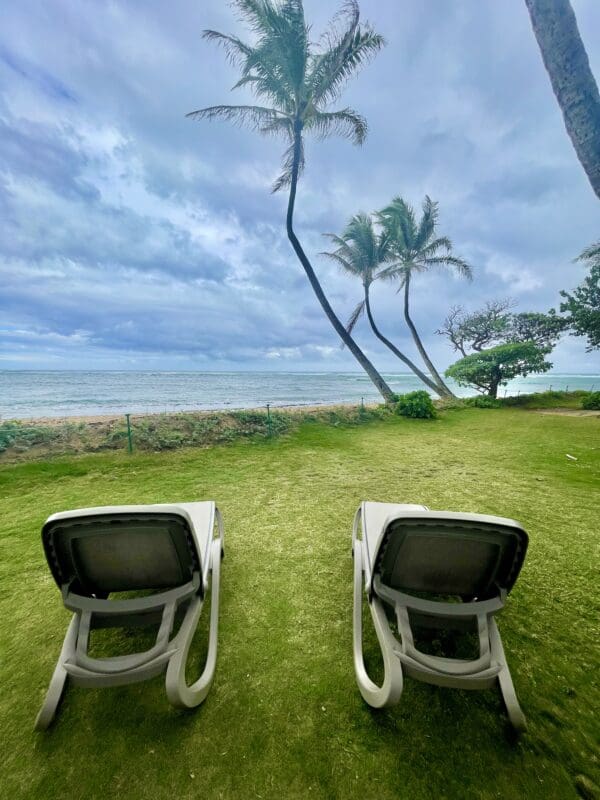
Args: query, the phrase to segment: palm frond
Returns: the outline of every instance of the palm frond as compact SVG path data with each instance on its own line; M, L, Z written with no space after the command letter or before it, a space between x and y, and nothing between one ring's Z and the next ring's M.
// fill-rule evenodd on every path
M399 281L401 289L404 284L404 281L407 270L405 266L402 262L395 262L388 266L383 268L377 273L375 277L377 280L390 281Z
M338 235L330 233L324 233L323 236L330 239L330 240L339 247L334 253L341 256L348 261L352 261L354 253L348 242ZM332 256L333 254L329 252L323 252L322 255Z
M460 276L465 278L470 281L473 279L473 269L467 262L460 258L449 255L443 255L445 256L433 257L423 259L422 264L425 269L431 266L448 266L453 267Z
M388 231L384 229L382 229L379 234L377 240L377 261L381 264L383 264L391 258L391 253L390 246L392 241Z
M437 255L442 249L449 253L452 249L452 241L447 237L439 237L420 249L419 252L422 257L432 257Z
M434 232L437 223L439 212L439 206L437 202L432 201L428 195L426 195L423 204L423 213L417 229L414 245L414 249L418 251L422 250L430 239Z
M238 10L241 21L247 22L257 35L268 34L271 28L272 22L277 15L277 11L276 7L271 0L233 0L232 5Z
M316 105L333 101L338 97L345 83L352 75L384 46L386 40L366 24L362 29L359 25L359 9L356 0L349 0L335 19L344 19L345 27L341 32L335 29L339 26L332 25L333 30L324 35L320 44L324 50L312 58L307 81L313 101Z
M292 104L289 89L277 74L277 61L265 57L265 40L259 40L259 47L253 47L245 43L236 36L228 35L212 30L205 30L202 35L206 40L215 42L224 49L230 63L242 69L242 78L231 88L236 89L250 83L256 97L266 97L283 110L288 112L292 110ZM257 14L260 4L250 3ZM269 32L269 26L263 19L263 30Z
M352 259L343 255L338 251L323 251L318 254L328 258L337 263L344 271L357 276L359 273Z
M330 239L333 243L339 245L336 251L323 251L319 254L327 257L338 264L344 272L363 278L363 274L364 270L363 265L357 257L356 251L342 238L334 234L325 233L324 236Z
M380 211L377 215L381 223L391 236L393 241L393 247L396 253L405 252L413 249L416 232L416 224L414 210L402 197L398 196L392 200L392 203Z
M275 4L266 0L241 0L235 4L239 7L244 6L247 17L259 37L252 54L246 61L243 68L243 77L253 74L263 78L267 76L272 80L279 83L287 95L294 97L297 103L301 95L309 56L308 29L305 22L303 6L301 0L288 0Z
M574 261L591 261L593 265L595 263L600 263L600 241L598 241L583 250L579 256Z
M357 145L361 145L365 140L367 133L366 119L350 108L346 108L339 111L331 112L318 112L306 119L305 129L314 132L320 140L332 135L338 135L348 139Z
M236 82L232 88L232 91L245 86L249 86L257 98L264 99L271 102L275 108L283 113L293 115L295 108L294 98L276 78L265 70L263 70L264 74L260 75L256 74L245 75Z
M283 170L272 186L272 193L276 193L282 189L289 186L291 182L294 164L294 152L295 146L293 141L285 152L282 161ZM305 163L304 144L302 138L300 138L300 155L298 165L298 178L301 175L305 167Z
M359 302L353 311L348 320L345 327L348 334L352 334L353 330L360 318L364 314L366 304L364 299L363 301ZM342 350L343 348L343 342L342 344Z
M187 117L197 120L208 119L208 120L221 119L240 125L246 125L252 129L266 133L270 133L279 128L290 124L289 119L279 111L270 108L258 106L240 106L220 105L197 110L186 114Z
M247 58L251 57L253 51L252 47L246 44L237 37L221 33L213 30L208 29L203 31L202 37L208 41L215 42L224 49L228 59L233 66L239 66L244 63Z
M293 121L288 117L281 116L276 118L270 123L265 124L264 126L260 128L260 132L267 135L272 134L277 135L281 134L286 136L291 141L293 138Z
M362 270L371 272L380 265L377 258L378 250L378 240L371 216L362 212L353 216L348 223L342 234L342 238L351 246L355 256L355 260L362 265Z

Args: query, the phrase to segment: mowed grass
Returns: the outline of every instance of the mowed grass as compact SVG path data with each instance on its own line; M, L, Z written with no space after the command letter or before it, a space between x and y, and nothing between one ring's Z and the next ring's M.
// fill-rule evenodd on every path
M438 420L422 422L393 418L354 429L308 424L286 438L162 454L94 455L0 469L1 557L0 634L2 700L0 704L1 755L0 794L1 798L142 798L152 800L179 798L461 798L561 798L591 797L599 780L596 750L598 736L597 555L600 443L598 419L552 416L516 409L446 411ZM54 511L91 505L206 500L215 498L226 519L226 556L223 562L219 656L216 679L206 702L194 712L177 712L167 704L162 679L117 689L94 690L69 687L55 724L45 735L31 729L59 653L68 618L44 561L39 532L44 519ZM407 680L400 705L376 712L363 703L354 680L351 652L352 570L350 538L352 515L360 500L422 502L433 508L500 514L520 520L531 535L526 564L499 623L518 694L529 723L529 732L518 742L511 736L498 693L446 690ZM204 614L190 671L197 675L203 654ZM377 665L375 636L366 628L370 662ZM136 633L129 646L144 645Z

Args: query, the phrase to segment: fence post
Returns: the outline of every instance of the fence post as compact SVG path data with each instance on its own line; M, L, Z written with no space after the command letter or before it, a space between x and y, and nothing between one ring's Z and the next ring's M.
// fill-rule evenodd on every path
M125 414L127 425L128 447L128 453L132 453L133 449L132 444L132 434L130 420L130 413Z
M268 402L266 405L267 413L267 417L268 437L270 438L272 435L272 425L270 411L270 405Z

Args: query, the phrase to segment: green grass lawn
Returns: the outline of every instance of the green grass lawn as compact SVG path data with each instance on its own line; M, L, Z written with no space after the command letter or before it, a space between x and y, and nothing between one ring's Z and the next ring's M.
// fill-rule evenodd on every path
M1 562L0 616L1 738L0 798L148 798L408 798L507 799L592 797L598 774L597 612L594 608L600 450L599 419L544 415L519 409L449 411L433 422L392 418L352 428L307 424L284 438L157 454L102 454L0 468ZM124 688L99 690L68 688L55 725L44 735L31 730L57 658L68 619L45 562L40 541L41 523L53 511L92 505L186 501L212 498L218 502L226 523L226 557L223 563L219 655L216 679L206 702L194 712L177 712L168 705L161 679ZM475 511L517 518L531 534L525 567L499 622L518 695L529 723L529 732L517 743L511 738L498 693L446 690L408 680L399 706L375 712L362 701L354 680L351 650L352 566L350 547L352 514L361 499L424 503L435 509ZM371 662L376 666L376 637L366 629ZM198 670L204 652L199 641L191 666Z

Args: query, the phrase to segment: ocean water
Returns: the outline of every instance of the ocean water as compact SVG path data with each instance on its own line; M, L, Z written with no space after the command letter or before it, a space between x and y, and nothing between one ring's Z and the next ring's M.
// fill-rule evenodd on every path
M238 409L265 406L268 402L274 407L341 403L377 402L381 399L366 375L359 373L211 372L43 371L0 371L0 419L18 419L128 413L152 413L204 409ZM526 393L556 389L600 389L600 375L569 375L548 374L512 381L505 389L508 394ZM384 376L393 390L400 393L422 388L420 381L410 374L393 373ZM475 392L452 385L458 395L465 396ZM500 396L506 392L503 386Z

